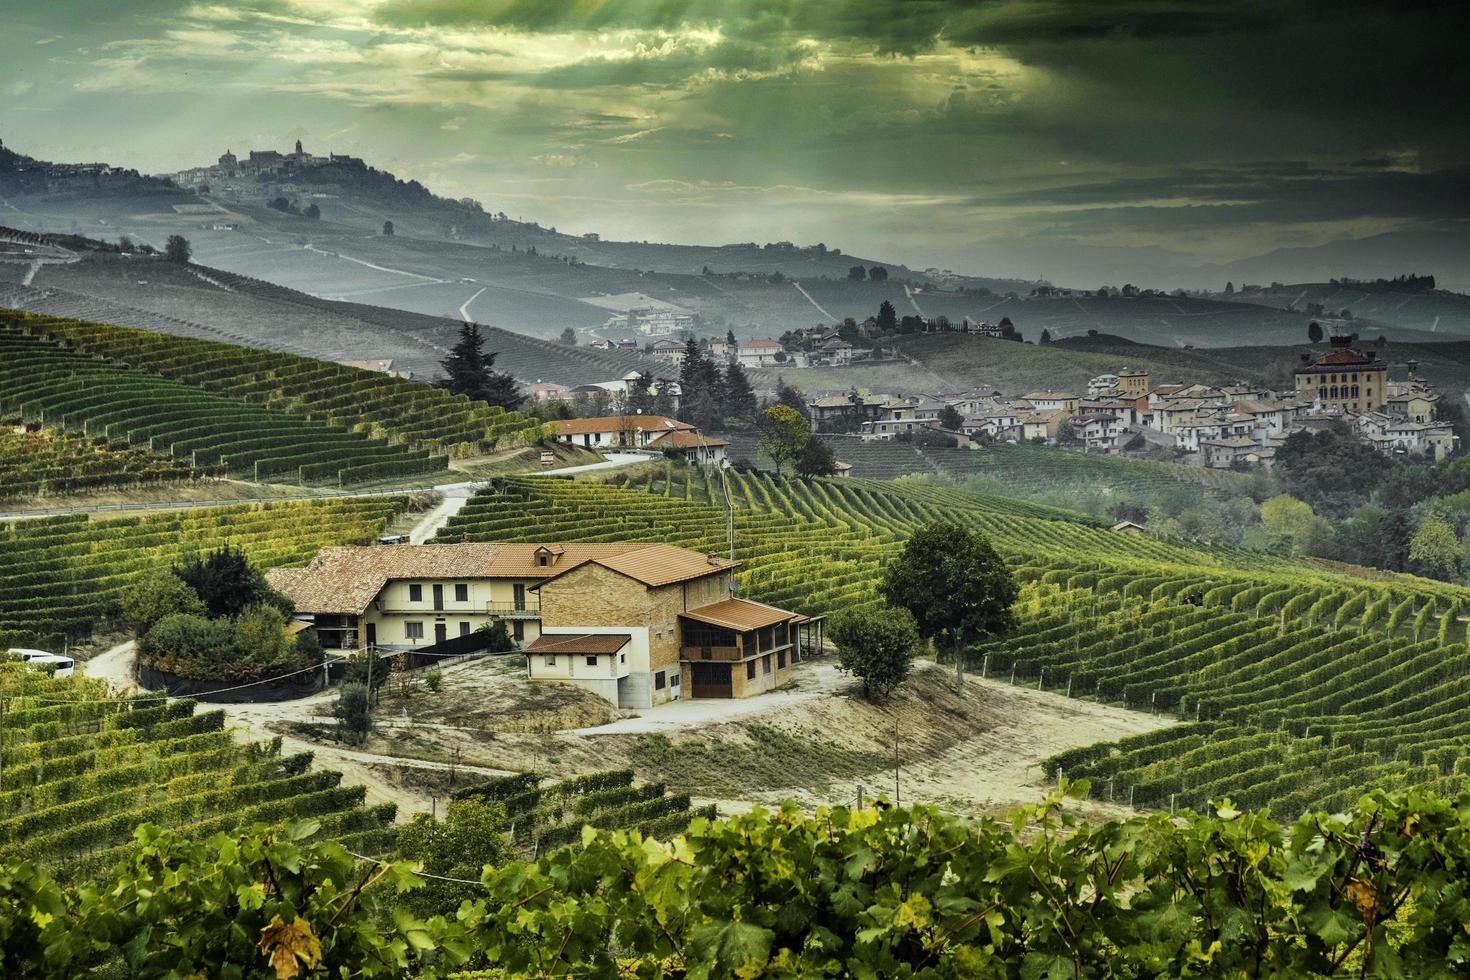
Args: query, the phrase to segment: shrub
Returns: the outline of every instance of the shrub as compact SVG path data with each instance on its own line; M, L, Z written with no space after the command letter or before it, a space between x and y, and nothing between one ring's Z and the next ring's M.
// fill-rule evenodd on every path
M175 574L165 570L156 570L140 577L123 592L121 599L121 614L124 625L140 638L149 632L158 622L173 614L203 615L205 605L194 590Z
M351 744L360 744L366 740L372 729L371 703L371 692L365 683L344 683L339 690L337 701L333 708L333 715L337 718L339 735L345 741Z
M441 690L443 682L443 672L438 668L432 668L424 672L424 679L430 691L436 693Z

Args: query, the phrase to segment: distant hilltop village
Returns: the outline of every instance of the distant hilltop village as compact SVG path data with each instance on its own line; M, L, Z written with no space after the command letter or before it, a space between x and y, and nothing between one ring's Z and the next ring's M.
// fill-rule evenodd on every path
M363 158L329 152L325 157L306 152L301 140L296 140L294 151L285 153L272 149L251 149L243 160L228 149L212 165L188 169L169 175L181 186L195 188L206 187L236 178L259 178L277 175L283 176L312 168L338 166L366 169Z

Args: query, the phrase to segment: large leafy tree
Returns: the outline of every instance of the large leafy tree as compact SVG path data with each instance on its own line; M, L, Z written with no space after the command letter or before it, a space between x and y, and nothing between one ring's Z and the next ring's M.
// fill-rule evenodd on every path
M957 684L962 682L965 644L1005 633L1014 622L1012 608L1019 590L1009 568L984 535L956 523L940 521L924 525L908 539L899 557L885 568L879 592L889 604L909 610L924 638L949 645L955 660Z
M235 617L248 607L262 603L268 603L285 609L290 604L267 584L262 573L250 564L243 552L226 546L203 557L197 557L174 568L174 573L199 596L209 617Z
M921 640L912 617L905 609L882 609L846 608L833 615L828 625L828 633L838 647L838 668L862 680L864 697L870 700L886 698L907 677L914 652Z
M201 616L205 611L204 604L194 590L176 574L164 569L159 569L140 576L123 591L120 602L122 622L141 639L152 627L167 616L181 613Z
M1445 518L1437 514L1430 514L1423 519L1414 533L1410 543L1409 558L1420 566L1427 574L1439 578L1451 579L1455 576L1464 553L1453 527Z
M511 375L495 371L494 364L499 352L484 352L484 339L478 324L466 323L461 326L458 340L447 358L440 362L446 376L435 383L440 387L458 394L507 409L514 409L522 403L524 396Z
M783 467L794 462L803 448L811 440L811 428L807 420L788 405L778 404L766 408L757 419L757 438L759 449L776 464L777 475L781 473Z
M830 476L837 472L837 460L831 445L814 436L807 441L798 454L795 463L797 472L804 477Z
M164 254L167 260L179 264L187 264L191 261L192 251L190 242L182 236L175 234L168 237L166 241Z

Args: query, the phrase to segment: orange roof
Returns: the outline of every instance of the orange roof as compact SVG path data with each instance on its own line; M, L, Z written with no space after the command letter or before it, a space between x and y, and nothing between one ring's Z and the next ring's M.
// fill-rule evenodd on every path
M714 437L704 436L692 430L678 430L660 434L650 441L650 446L654 448L671 447L681 449L697 448L703 446L708 447L729 446L728 441Z
M391 580L406 580L511 578L516 579L545 579L592 559L604 559L657 546L633 542L581 544L489 543L339 547L323 548L306 568L270 570L266 576L271 586L289 598L299 613L362 614ZM541 565L537 552L545 550L549 564ZM703 557L693 552L686 552L702 563Z
M596 564L652 587L676 583L734 569L743 563L666 544L641 544L629 546L621 553L607 557L594 557L568 564L565 559L558 563L561 568L535 587L539 589L551 581L588 564Z
M617 652L630 641L630 635L617 633L601 634L551 634L543 633L525 649L527 653L583 655L611 654Z
M747 631L800 618L799 614L750 600L733 598L679 613L680 617L740 631Z
M692 429L694 427L678 420L658 415L626 415L618 416L564 420L555 420L554 424L558 435L571 435L629 431L671 431Z

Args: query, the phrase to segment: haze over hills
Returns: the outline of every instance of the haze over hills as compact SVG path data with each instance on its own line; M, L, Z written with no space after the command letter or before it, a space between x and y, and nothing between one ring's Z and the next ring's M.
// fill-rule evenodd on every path
M440 318L468 319L549 339L570 327L591 337L610 317L637 306L665 306L697 315L696 331L709 336L731 330L741 337L777 336L788 329L871 316L885 300L902 315L995 321L1009 316L1029 340L1047 330L1055 340L1097 331L1164 346L1227 346L1298 343L1309 319L1302 309L1261 311L1260 306L1288 305L1292 297L1148 296L1102 300L1080 293L1034 296L1035 281L914 271L903 264L844 255L835 244L802 247L779 241L712 246L606 241L564 234L465 202L437 197L415 181L404 181L347 157L308 167L286 179L222 181L198 170L177 175L198 185L198 193L158 179L69 172L64 165L39 164L9 151L0 165L0 218L15 227L114 238L125 235L160 248L168 234L185 234L202 264L307 292L317 297L387 307ZM1469 300L1449 292L1431 301L1357 303L1355 330L1401 343L1470 334ZM1122 250L1110 284L1148 281L1149 268L1128 268L1129 250ZM881 267L887 278L872 282L866 270ZM854 265L866 271L860 282L848 278ZM319 220L300 214L309 205L320 210ZM297 213L268 206L282 200Z

